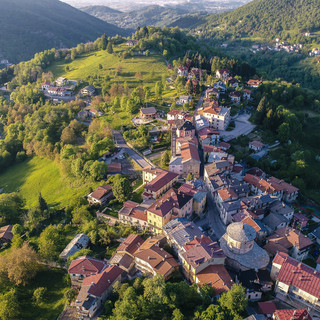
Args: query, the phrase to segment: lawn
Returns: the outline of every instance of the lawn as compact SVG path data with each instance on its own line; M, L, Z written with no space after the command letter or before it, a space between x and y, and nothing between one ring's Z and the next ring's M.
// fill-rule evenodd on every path
M40 271L32 281L24 287L22 286L17 287L19 302L21 309L20 311L22 315L20 319L31 320L31 319L46 320L57 319L59 315L63 310L66 302L64 296L65 291L69 289L70 285L66 278L67 274L65 270L55 269L48 269L44 268L44 270ZM33 291L39 287L45 287L47 291L43 302L36 304L32 301ZM2 288L2 291L7 291L11 285L8 287Z
M127 82L129 87L135 87L140 84L146 85L154 85L156 81L160 81L163 74L167 74L168 72L165 62L161 55L139 56L130 57L125 59L117 55L124 51L124 46L114 47L115 54L108 54L107 51L98 51L91 53L84 54L71 62L63 61L59 61L50 66L47 71L52 71L55 77L63 76L63 77L74 80L84 80L89 76L101 76L110 75L111 79L111 83L122 83ZM139 72L143 78L138 79L135 74ZM115 70L119 70L119 75L114 75ZM67 65L70 70L65 70Z
M49 205L52 207L62 208L68 205L73 198L83 196L87 194L90 187L95 188L100 184L95 182L80 181L76 179L61 177L58 165L51 160L34 157L28 159L22 163L13 166L0 175L0 188L4 188L4 192L8 193L12 192L19 191L26 201L26 207L29 208L33 207L37 204L38 198L40 192Z

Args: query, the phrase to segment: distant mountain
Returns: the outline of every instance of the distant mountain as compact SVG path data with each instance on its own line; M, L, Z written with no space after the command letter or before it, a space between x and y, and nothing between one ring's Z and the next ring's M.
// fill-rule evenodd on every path
M182 17L190 13L187 9L166 7L155 5L151 6L147 6L141 9L128 12L122 12L118 11L114 12L114 10L108 7L100 6L93 6L81 8L81 10L98 18L123 28L135 29L139 26L152 25L161 27L170 25Z
M57 0L1 0L0 21L0 28L1 32L0 41L0 58L8 59L11 63L29 59L37 52L52 48L70 47L82 42L93 40L105 33L109 36L113 36L117 34L123 35L127 32L120 28L100 20L71 6Z
M151 25L160 27L169 26L185 28L189 29L199 25L205 22L204 17L209 14L215 12L220 12L233 9L248 1L249 0L230 1L228 0L223 2L197 1L192 0L187 2L167 1L165 5L149 5L138 9L122 12L115 10L105 6L88 6L80 9L98 18L123 28L135 29L139 26ZM126 9L133 7L129 3ZM188 23L188 19L190 19L190 24Z
M207 23L198 28L204 35L213 36L223 39L229 38L236 39L247 37L259 37L263 39L271 39L276 37L287 38L285 39L295 38L300 34L307 31L318 31L320 28L320 22L319 18L320 12L320 0L255 0L231 12L224 13L217 15L208 16Z

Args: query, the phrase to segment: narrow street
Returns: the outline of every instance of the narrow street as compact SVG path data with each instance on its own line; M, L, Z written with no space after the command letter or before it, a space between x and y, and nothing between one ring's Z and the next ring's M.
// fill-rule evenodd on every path
M115 130L113 130L115 140L116 144L117 147L122 148L124 152L128 154L138 165L142 168L150 167L150 164L142 157L128 146L125 141L121 133Z

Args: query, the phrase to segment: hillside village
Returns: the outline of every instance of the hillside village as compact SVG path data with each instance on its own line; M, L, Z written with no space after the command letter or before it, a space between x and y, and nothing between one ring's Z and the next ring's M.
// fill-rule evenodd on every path
M9 263L11 250L25 250L23 240L28 238L29 252L38 247L42 260L33 257L35 273L45 274L43 283L51 281L49 270L58 270L62 279L63 310L58 319L121 319L122 312L135 312L135 302L158 300L170 300L162 304L174 309L167 318L185 319L183 304L177 297L178 287L186 292L184 296L200 305L193 306L194 319L264 319L285 320L320 319L320 218L315 203L306 198L306 187L293 177L288 178L280 169L277 176L259 165L271 154L278 153L283 144L291 145L292 126L299 133L294 114L280 106L274 112L287 127L284 133L276 127L277 134L268 136L268 124L277 120L260 89L280 95L247 64L216 57L208 59L200 54L187 54L183 60L166 61L167 51L159 55L140 39L115 39L121 44L113 47L112 41L104 36L97 40L97 47L81 58L117 61L111 66L97 65L97 74L74 77L65 74L82 74L77 68L78 61L66 51L51 53L55 57L61 55L54 66L59 72L51 72L50 66L31 84L19 87L14 81L7 83L3 89L6 95L1 104L19 102L17 110L12 108L5 133L17 142L15 158L16 165L28 164L28 171L36 171L36 166L45 166L35 183L40 191L34 207L26 210L24 200L18 198L19 185L10 186L16 209L8 199L1 198L8 191L7 175L1 188L0 200L7 213L12 209L23 216L22 225L6 222L19 220L14 216L6 219L1 216L0 243L4 258L0 274L8 274L8 282L16 277L9 272L17 262ZM28 288L32 294L31 314L35 305L42 307L55 293L45 293L45 285ZM142 59L153 59L157 70L130 72L116 63L142 65ZM53 184L62 193L70 193L69 198L60 198L45 183ZM34 118L26 116L29 94L32 99ZM276 50L297 51L300 46L287 48L285 43L278 43ZM292 152L292 160L302 164L303 152ZM25 193L30 180L22 167ZM39 131L22 132L31 122ZM228 306L230 297L235 300L231 315ZM15 284L21 289L25 282L17 277ZM137 33L152 33L149 28L138 29ZM7 152L1 152L1 159L10 159ZM317 210L308 210L306 205L311 203ZM50 169L42 164L45 160L51 165ZM56 181L46 178L51 172ZM265 119L257 121L260 112ZM284 113L291 120L285 123ZM27 279L29 274L18 273ZM158 315L165 311L155 309ZM35 158L35 168L30 164Z
M112 293L113 288L119 284L142 276L151 277L161 275L166 281L180 274L187 283L202 286L206 284L212 287L214 292L213 301L232 288L233 284L240 283L245 289L246 298L250 302L257 302L246 319L317 319L320 315L320 229L311 231L309 221L317 218L304 214L295 204L299 195L299 189L281 179L268 175L258 168L238 163L230 152L231 140L241 135L248 135L256 128L248 122L241 127L228 131L228 127L239 115L230 116L233 106L243 102L249 103L255 91L263 82L253 78L243 83L227 69L218 69L215 75L217 81L203 91L193 114L184 108L171 109L165 116L154 107L142 108L139 115L142 122L160 119L167 123L167 129L171 134L171 156L167 170L158 167L135 149L128 155L142 167L142 203L127 199L116 215L108 215L108 204L113 198L113 186L103 185L94 190L86 197L89 204L95 206L98 219L110 225L130 225L143 235L133 234L119 240L120 244L110 258L102 260L88 256L79 256L70 263L68 271L73 287L77 293L76 298L62 314L59 319L67 319L66 315L73 312L77 319L95 319ZM68 94L70 81L60 78L55 81L55 87L49 82L42 83L42 89L48 97L73 97ZM90 238L84 234L78 234L60 255L63 260L90 246ZM202 70L181 66L176 68L177 75L192 83L192 90L199 86ZM251 140L248 145L253 157L262 152L265 147L260 140ZM79 121L104 114L87 107L78 114ZM195 97L191 96L181 96L175 104L187 106ZM90 86L81 89L80 95L91 97L95 95L95 88ZM10 241L12 237L9 226L2 229L1 241ZM130 148L117 137L116 142L119 148L125 148L127 156Z

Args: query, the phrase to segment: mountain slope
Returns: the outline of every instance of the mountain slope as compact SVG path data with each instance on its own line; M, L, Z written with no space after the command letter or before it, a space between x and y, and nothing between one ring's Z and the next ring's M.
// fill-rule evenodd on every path
M52 48L70 47L82 42L95 39L105 33L109 36L113 36L117 34L126 34L124 30L100 20L57 0L1 0L0 21L0 28L1 32L0 43L0 56L13 62L29 59L37 52Z
M200 27L204 35L217 35L218 37L239 38L249 36L260 37L264 39L269 39L280 36L288 36L292 38L304 31L316 31L320 29L320 22L319 18L320 10L320 0L255 0L231 12L209 16L206 24Z

